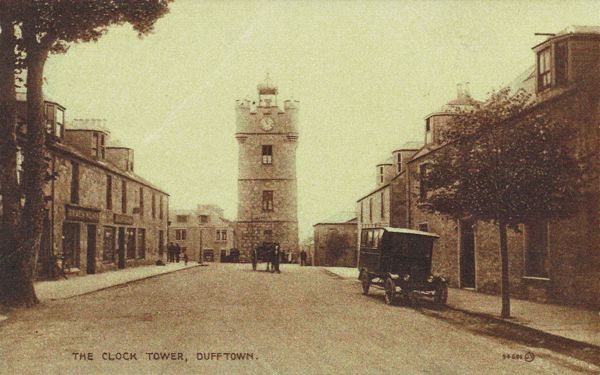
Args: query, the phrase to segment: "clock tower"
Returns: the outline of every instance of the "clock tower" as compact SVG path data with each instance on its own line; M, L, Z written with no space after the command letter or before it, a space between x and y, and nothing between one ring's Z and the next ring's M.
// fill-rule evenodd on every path
M282 109L277 104L278 87L271 83L268 76L266 80L257 86L258 94L258 101L242 100L236 101L236 138L239 144L238 175L238 212L236 232L238 249L242 260L249 260L251 250L264 242L279 243L283 251L296 253L298 248L297 193L296 168L296 151L298 136L298 102L294 100L284 100Z

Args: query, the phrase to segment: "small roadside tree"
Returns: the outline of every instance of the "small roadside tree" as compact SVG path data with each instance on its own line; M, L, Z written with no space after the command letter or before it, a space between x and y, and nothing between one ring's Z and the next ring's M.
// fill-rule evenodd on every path
M330 231L327 235L325 244L327 253L327 260L332 266L336 266L340 259L340 258L344 256L348 250L352 250L348 236L344 234L337 231Z
M492 94L485 103L476 103L472 110L459 111L442 134L441 146L433 153L423 180L428 196L421 201L430 211L458 218L469 216L473 219L496 224L499 231L501 274L502 318L510 318L509 268L507 236L507 227L514 227L525 222L554 220L565 218L575 213L585 197L584 161L576 149L577 128L572 117L550 113L549 109L535 107L531 104L530 95L521 90L512 95L508 87Z
M65 53L71 43L94 42L107 32L108 27L130 23L140 36L150 33L156 21L168 12L169 0L96 0L92 1L70 0L5 0L0 4L2 28L0 63L0 84L4 87L4 82L14 81L14 65L8 57L10 52L23 57L23 65L27 72L26 84L27 90L27 133L23 151L23 187L20 191L26 199L20 213L9 218L8 226L19 218L17 230L11 230L15 242L1 248L0 261L0 303L10 306L31 306L37 303L33 282L42 232L45 203L43 188L47 180L46 143L46 128L44 116L43 74L46 61L50 53ZM0 108L2 112L2 133L14 135L14 111L9 106L15 102L8 97L14 95L14 89L0 97ZM12 163L13 145L9 142L0 149L1 155L7 163ZM2 175L2 182L16 181L11 172ZM11 191L8 185L2 189ZM17 47L11 49L14 42Z

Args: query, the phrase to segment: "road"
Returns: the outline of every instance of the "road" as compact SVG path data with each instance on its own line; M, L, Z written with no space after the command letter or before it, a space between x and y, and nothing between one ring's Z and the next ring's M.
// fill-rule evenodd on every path
M145 280L75 298L48 302L35 309L12 313L10 319L0 324L0 372L8 374L96 374L160 374L183 373L252 374L420 374L565 374L583 370L581 363L545 350L526 347L510 341L465 331L458 326L408 307L391 307L383 304L383 294L380 290L363 297L356 282L335 277L316 267L284 266L281 274L251 271L250 265L226 265L212 264ZM529 351L537 354L533 362L516 359L504 359L503 355L523 355ZM232 359L230 354L217 353L251 353L244 359ZM135 353L135 359L113 359L119 357L131 357Z

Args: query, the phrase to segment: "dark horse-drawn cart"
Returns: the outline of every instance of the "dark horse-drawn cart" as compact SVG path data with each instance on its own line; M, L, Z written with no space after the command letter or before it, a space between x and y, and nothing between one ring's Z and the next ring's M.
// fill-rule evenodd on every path
M260 262L267 262L267 270L273 259L275 252L275 243L269 242L264 242L255 248L251 254L252 267L255 272L257 269L257 264Z
M418 295L432 297L436 304L441 305L446 304L448 292L446 279L431 274L432 253L433 243L439 236L432 233L402 228L380 227L363 229L361 233L361 239L359 265L359 278L361 282L363 293L367 294L371 285L383 288L385 292L385 300L387 304L395 304L399 302L406 302Z

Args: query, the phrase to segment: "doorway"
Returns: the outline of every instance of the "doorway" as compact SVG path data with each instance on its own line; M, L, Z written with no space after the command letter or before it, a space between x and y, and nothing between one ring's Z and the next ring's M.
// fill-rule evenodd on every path
M96 274L96 225L87 225L87 265L86 270L87 274Z
M464 220L460 222L460 288L475 288L475 245L474 220Z
M118 268L121 269L125 268L125 228L123 227L119 227L118 230Z
M79 232L79 224L75 223L63 223L62 234L62 251L64 259L63 260L65 268L67 269L72 267L77 268L79 267L79 257L80 253L79 240L80 239Z

